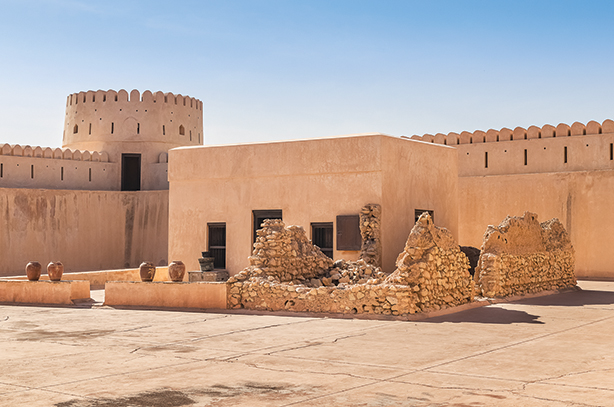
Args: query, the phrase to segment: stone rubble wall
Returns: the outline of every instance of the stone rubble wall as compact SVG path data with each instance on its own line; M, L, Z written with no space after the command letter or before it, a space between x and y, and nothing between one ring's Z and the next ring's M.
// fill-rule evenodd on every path
M573 287L577 284L574 272L575 256L569 236L559 220L555 218L540 224L537 220L537 214L526 212L522 217L508 217L498 226L489 226L485 233L479 261L474 277L478 287L478 292L485 297L499 297L532 293L548 290Z
M381 269L361 259L356 262L336 261L322 259L320 250L311 244L302 228L294 226L284 228L283 222L276 220L263 222L263 229L259 231L253 254L250 258L251 265L228 280L228 307L275 311L284 310L303 312L401 315L400 316L450 307L472 301L473 283L468 271L468 260L459 250L448 230L435 227L429 215L424 213L410 233L405 250L399 257L396 271L388 277ZM287 254L293 250L304 255L295 257ZM296 267L300 262L305 268ZM280 260L270 264L273 259Z
M381 206L377 204L369 204L361 208L360 217L360 229L362 241L360 259L363 259L367 263L381 268L381 258L382 254L380 226L381 220Z

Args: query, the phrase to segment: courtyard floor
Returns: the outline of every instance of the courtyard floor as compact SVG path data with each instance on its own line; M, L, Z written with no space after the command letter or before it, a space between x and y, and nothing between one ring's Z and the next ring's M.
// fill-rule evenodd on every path
M49 307L0 305L0 406L110 407L115 406L433 406L614 406L614 282L580 281L583 290L496 304L420 321L364 320L232 313L114 309L96 304L78 307ZM101 292L93 292L93 298L100 300Z

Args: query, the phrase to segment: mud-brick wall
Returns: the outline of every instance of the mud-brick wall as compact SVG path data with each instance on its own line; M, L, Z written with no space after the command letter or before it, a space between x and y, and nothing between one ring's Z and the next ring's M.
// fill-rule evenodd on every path
M109 191L83 191L1 188L0 200L0 276L24 274L24 268L28 261L36 260L46 265L49 261L63 261L66 272L136 267L143 261L151 261L158 265L168 264L168 191L147 191L131 192Z

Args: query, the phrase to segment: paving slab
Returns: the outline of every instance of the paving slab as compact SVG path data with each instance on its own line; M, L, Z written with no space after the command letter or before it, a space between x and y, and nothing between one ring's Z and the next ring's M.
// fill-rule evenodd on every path
M583 290L490 305L417 321L345 319L299 315L264 315L176 310L118 309L100 306L105 293L95 292L96 301L91 305L66 307L0 305L0 406L106 407L115 406L413 406L614 406L614 282L580 281Z

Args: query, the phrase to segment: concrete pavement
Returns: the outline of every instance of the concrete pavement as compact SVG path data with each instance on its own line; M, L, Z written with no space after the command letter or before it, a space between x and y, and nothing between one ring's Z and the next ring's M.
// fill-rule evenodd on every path
M451 406L614 406L614 282L579 282L584 290L492 305L419 321L368 320L182 311L128 310L97 306L65 307L0 306L0 406L108 407L113 406Z

